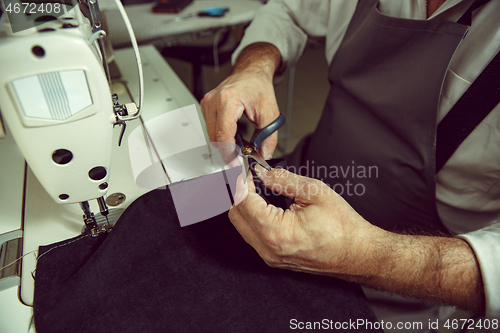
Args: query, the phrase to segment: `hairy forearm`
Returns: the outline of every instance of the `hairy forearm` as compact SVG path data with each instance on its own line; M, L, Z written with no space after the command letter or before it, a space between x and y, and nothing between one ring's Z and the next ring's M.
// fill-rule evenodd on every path
M317 180L300 176L283 169L273 169L269 171L256 167L259 177L267 188L293 199L294 203L286 211L266 203L249 183L247 197L238 205L232 208L229 215L231 221L246 240L270 266L317 274L333 276L361 284L365 286L423 300L457 306L484 315L485 302L482 279L476 257L467 242L459 238L396 234L374 226L360 216L344 199L325 184Z
M354 266L356 271L344 271L349 275L348 279L362 284L367 287L391 292L410 297L443 304L457 306L483 315L485 305L483 285L480 272L476 257L467 242L459 238L409 235L403 235L387 232L379 229L371 244L366 247L365 259L360 261Z
M274 45L267 43L254 43L244 48L238 56L232 70L232 75L244 71L255 71L266 75L272 79L281 61L281 55L278 49Z

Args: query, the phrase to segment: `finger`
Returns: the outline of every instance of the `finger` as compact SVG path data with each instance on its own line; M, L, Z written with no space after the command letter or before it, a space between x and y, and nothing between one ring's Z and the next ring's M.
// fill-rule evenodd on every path
M229 211L229 218L232 223L248 244L249 243L257 252L262 248L262 244L258 235L258 231L260 227L259 223L255 223L260 217L256 214L266 208L267 205L260 195L257 195L252 173L249 172L246 179L246 184L247 192L245 197L238 204L235 199L235 203ZM243 175L238 176L238 185L243 184ZM257 228L254 227L256 224Z
M206 93L200 102L201 109L204 119L207 120L208 105L210 104L209 100L212 92L211 90L210 92Z
M260 246L260 241L255 231L248 222L243 216L240 212L237 207L233 206L229 211L228 217L233 225L246 242L256 249Z
M237 130L237 122L244 112L244 108L242 104L238 102L233 101L226 104L222 106L222 109L217 116L216 123L215 137L217 142L226 143L231 143L232 145L230 150L228 145L223 145L221 150L221 154L223 158L226 162L233 160L234 150L235 146L234 145L236 141L235 137Z
M280 114L279 110L274 94L271 98L263 99L259 105L259 112L254 113L254 119L250 118L256 125L256 127L260 129L264 128L270 124L277 119ZM271 159L278 142L278 136L277 131L271 135L263 141L259 149L259 153L267 160Z
M310 204L319 203L322 199L322 195L330 189L323 183L315 179L301 176L280 168L275 168L270 171L266 170L259 165L255 167L257 174L265 186L274 192L285 196L303 204Z
M246 181L243 180L244 175L243 173L238 176L236 184L236 189L235 193L233 197L233 201L235 206L240 204L246 197L248 194L248 190L249 192L248 185L249 183L248 176Z
M216 124L216 142L225 142L234 143L237 130L237 122L243 114L244 110L244 106L238 101L230 101L222 103L221 101L220 106L221 108L217 115Z
M208 135L211 142L216 142L216 119L217 117L216 106L212 97L213 95L213 91L207 93L200 102L202 113L205 120Z
M278 142L278 132L276 132L264 140L259 149L259 153L267 160L273 159L272 158L272 157Z
M284 213L283 209L279 208L267 203L262 196L257 193L255 189L255 185L251 179L247 179L248 185L248 194L237 206L238 210L257 233L262 232L267 226L271 226L276 219L281 220Z
M245 218L250 219L254 219L257 215L259 213L266 209L267 205L266 201L258 194L257 195L255 185L252 179L252 175L250 171L246 181L248 191L244 199L239 202L237 206L239 211L243 214Z
M247 197L248 193L251 193L256 194L256 189L255 184L253 181L253 176L251 172L248 172L247 175L246 179L244 181L244 172L242 172L237 178L235 195L233 196L234 206L238 205Z

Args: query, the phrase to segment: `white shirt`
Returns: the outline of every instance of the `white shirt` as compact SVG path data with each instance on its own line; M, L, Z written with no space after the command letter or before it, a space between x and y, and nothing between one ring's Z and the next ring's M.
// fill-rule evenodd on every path
M486 299L487 317L500 319L500 112L500 103L469 136L436 176L436 203L439 215L445 226L452 232L465 239L472 247L478 259L483 279ZM298 61L305 47L308 36L317 37L326 37L326 58L330 63L342 40L357 5L357 0L276 0L270 2L260 10L247 30L241 44L233 55L233 62L244 47L254 42L266 42L275 45L282 54L282 66L278 70L277 79ZM438 123L443 118L500 49L500 1L493 0L473 12L472 25L467 36L456 51L445 79L438 111ZM426 20L426 0L379 0L379 10L384 14L395 17L422 20ZM457 22L474 0L448 0L428 19Z

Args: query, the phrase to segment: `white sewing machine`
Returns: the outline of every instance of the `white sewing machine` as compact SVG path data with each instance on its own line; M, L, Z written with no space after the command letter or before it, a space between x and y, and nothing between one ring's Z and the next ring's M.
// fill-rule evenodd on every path
M115 125L125 126L125 122L137 118L141 110L133 103L121 105L116 94L112 97L110 89L111 81L104 49L102 23L97 1L85 1L91 16L90 23L76 7L64 14L66 6L49 3L41 3L41 11L35 5L34 19L23 14L32 10L28 2L21 13L22 3L6 1L4 23L6 35L0 43L0 51L4 65L0 70L0 105L2 116L8 125L16 142L27 162L39 181L55 202L60 204L80 203L87 228L95 235L105 228L97 225L95 215L90 211L89 200L97 199L101 214L107 218L108 210L103 196L107 193L111 158L112 132ZM47 22L37 27L27 28L18 21L36 22L41 19ZM138 56L138 69L142 69Z
M115 60L121 72L121 79L110 86L101 55L100 39L104 35L97 26L92 27L77 7L57 19L23 32L0 34L0 113L3 124L0 130L0 160L0 245L2 249L0 255L0 332L27 332L30 326L33 297L33 278L31 273L36 266L35 252L39 245L54 243L80 234L85 227L94 233L107 232L108 220L115 221L121 212L138 197L149 190L136 185L130 163L127 138L128 134L148 120L166 112L197 103L153 46L141 47L144 71L147 111L140 115L132 101L141 101L141 84L138 80L136 54L130 49L115 51ZM120 148L117 143L121 140L123 127L114 125L129 121ZM22 255L26 257L4 268L1 263L9 263ZM112 91L119 96L112 99ZM6 22L5 11L1 21Z

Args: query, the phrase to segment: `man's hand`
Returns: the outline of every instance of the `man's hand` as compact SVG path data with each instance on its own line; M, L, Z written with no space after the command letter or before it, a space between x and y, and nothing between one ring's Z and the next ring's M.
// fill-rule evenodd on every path
M352 263L362 264L363 258L370 249L367 240L371 234L375 235L380 230L366 221L347 204L345 200L321 181L300 176L281 169L274 169L269 173L258 165L257 170L261 170L261 178L265 185L275 192L293 199L294 203L286 210L267 204L260 195L256 193L255 186L250 177L247 181L248 189L238 196L247 196L242 202L240 197L235 202L241 202L229 211L229 219L244 238L270 266L330 275L343 274L353 274Z
M402 235L386 231L370 224L354 211L345 200L320 181L296 175L280 168L267 172L262 168L256 167L265 186L274 192L292 198L295 202L286 210L267 204L257 192L250 177L242 191L237 191L236 205L229 212L229 218L240 234L270 266L333 276L361 284L368 287L441 304L454 305L483 315L485 306L484 291L479 267L474 254L467 242L460 238L411 235ZM244 184L240 178L239 187Z
M280 62L281 56L278 50L273 45L265 43L256 43L245 48L240 54L231 74L213 90L206 94L201 102L202 111L206 122L210 142L235 142L235 136L237 129L237 122L245 112L249 120L253 122L257 128L264 128L278 117L279 113L272 81L274 73ZM274 133L261 144L260 151L261 155L267 159L271 158L278 141L277 133Z

